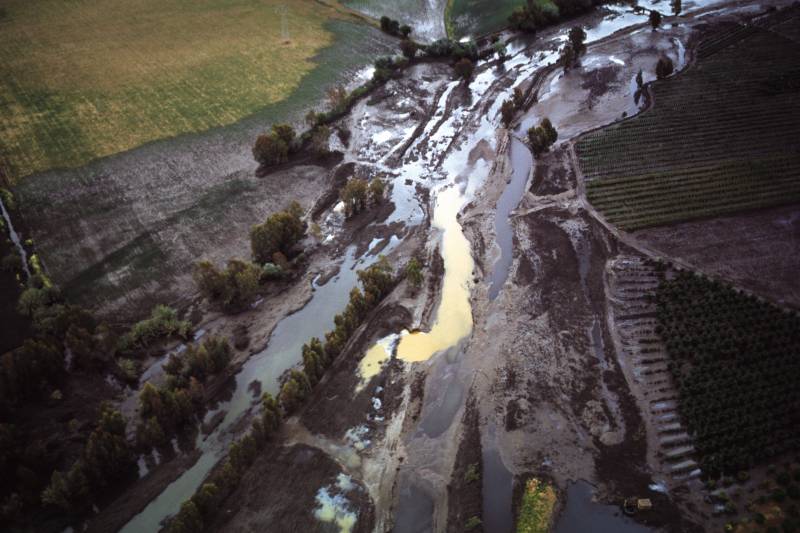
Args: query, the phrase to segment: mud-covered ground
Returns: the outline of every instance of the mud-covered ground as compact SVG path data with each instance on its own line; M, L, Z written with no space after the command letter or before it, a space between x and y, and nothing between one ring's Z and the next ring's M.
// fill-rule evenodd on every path
M322 178L338 184L345 173L370 178L379 174L392 183L388 204L345 224L336 216L335 197L320 184L314 216L331 242L312 258L306 277L270 302L237 318L210 317L204 323L223 332L247 323L252 345L236 357L239 362L264 347L277 320L312 296L310 279L331 279L348 244L370 255L384 249L399 266L414 253L428 266L424 286L415 292L402 282L359 330L299 414L288 420L273 452L262 455L237 492L225 501L214 530L245 530L279 523L289 530L330 530L321 501L339 494L338 516L356 515L355 528L381 531L444 530L476 514L483 489L465 480L471 465L488 449L500 457L500 466L481 463L480 477L509 480L508 499L497 508L484 500L480 510L485 524L512 510L511 479L540 473L566 495L569 482L580 479L593 483L601 500L614 504L631 495L652 498L655 510L636 516L641 523L671 531L694 531L699 514L688 512L701 496L675 482L665 495L656 478L661 472L651 442L650 414L641 407L614 340L607 273L616 260L637 254L645 234L622 235L599 220L585 200L569 142L573 136L636 112L645 101L636 102L631 82L639 69L652 71L658 54L668 54L681 66L692 41L691 17L655 33L640 25L590 46L580 68L565 74L556 68L537 78L565 27L515 45L515 56L505 68L482 63L470 88L453 81L448 65L420 65L358 105L339 127L352 133L342 161ZM356 373L361 356L378 339L405 329L428 329L442 311L440 292L447 265L439 259L440 230L429 225L439 185L454 184L464 191L465 206L458 220L470 243L475 266L470 287L474 327L469 338L423 362L408 364L394 359L365 384ZM561 135L551 154L538 158L521 202L512 215L513 255L507 280L496 299L489 299L487 281L501 252L495 234L495 206L512 173L508 134L494 114L514 85L536 89L536 104L520 118L523 128L549 115ZM339 484L343 474L358 488L351 493ZM775 236L796 234L796 228Z
M800 262L800 205L785 206L642 230L635 233L637 239L668 256L679 259L710 275L715 275L777 303L800 309L800 284L798 280L798 266Z
M335 461L320 449L300 444L286 447L280 446L265 451L243 477L238 487L223 504L215 522L208 527L209 531L247 532L254 531L340 531L333 520L321 522L319 518L325 514L318 496L318 487L325 487L331 500L344 497L353 509L359 509L358 518L350 530L355 533L367 533L373 531L374 517L371 511L372 505L364 489L359 483L344 475ZM341 516L349 507L342 507L339 511Z
M80 169L59 169L28 177L14 188L21 210L20 225L25 231L24 238L31 238L49 274L73 302L88 306L112 320L141 319L155 303L186 304L197 294L191 279L191 266L204 257L221 265L231 257L250 258L249 229L294 199L309 210L321 192L329 186L331 161L305 158L263 177L256 176L257 165L251 154L256 137L277 122L292 121L299 130L306 112L323 99L325 87L334 83L357 84L367 81L363 68L375 57L394 52L397 40L369 26L354 26L348 22L343 29L345 46L323 50L314 60L319 63L289 98L231 126L157 142L96 161Z

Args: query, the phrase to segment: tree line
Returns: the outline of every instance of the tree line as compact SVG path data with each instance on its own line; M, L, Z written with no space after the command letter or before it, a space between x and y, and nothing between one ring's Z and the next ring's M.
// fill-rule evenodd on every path
M158 387L147 381L139 393L139 413L140 419L136 431L136 437L140 450L145 451L168 444L170 437L179 431L194 426L205 409L205 384L210 377L220 375L227 371L232 357L232 350L227 339L215 336L209 336L198 346L189 343L183 353L172 353L163 368L165 375L164 384Z
M284 418L296 412L303 404L343 349L355 331L373 309L390 293L399 280L386 258L382 256L376 263L357 273L361 287L354 287L345 310L334 318L335 328L325 334L325 341L313 337L302 348L302 363L300 368L291 369L282 382L277 399L266 393L262 396L262 413L253 423L249 433L231 445L225 461L194 494L190 499L183 503L178 514L169 521L166 528L167 533L194 533L205 530L214 520L222 503L236 488L247 469L255 460L258 454L275 435ZM412 284L421 282L420 264L415 259L415 265L404 271L413 273Z

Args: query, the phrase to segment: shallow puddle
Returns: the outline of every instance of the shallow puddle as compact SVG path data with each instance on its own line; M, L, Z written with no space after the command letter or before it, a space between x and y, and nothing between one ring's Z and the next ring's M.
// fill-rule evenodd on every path
M637 523L623 514L619 507L599 503L593 500L594 487L585 481L579 481L570 485L567 491L566 506L558 518L554 529L554 533L567 533L586 532L590 531L596 533L646 533L652 530Z

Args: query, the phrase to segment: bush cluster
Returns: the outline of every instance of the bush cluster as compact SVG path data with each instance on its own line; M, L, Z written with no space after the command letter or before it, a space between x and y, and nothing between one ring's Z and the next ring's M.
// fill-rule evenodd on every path
M255 261L261 265L271 262L279 263L283 261L276 261L276 254L280 253L284 259L294 257L295 253L294 247L305 235L306 226L302 218L304 213L300 205L295 200L285 209L269 216L264 223L254 226L250 232L252 254Z
M150 317L134 324L128 332L120 338L117 349L121 352L126 352L136 349L144 349L150 346L154 341L173 336L186 338L191 328L191 324L185 320L180 320L175 309L165 305L156 305L151 312Z
M266 392L262 397L262 415L254 421L250 433L232 444L228 453L228 457L219 469L195 493L190 499L183 503L177 515L170 520L165 529L166 533L196 533L205 529L213 520L219 511L221 503L239 484L242 477L255 460L259 453L281 425L281 416L278 403Z
M381 257L377 262L368 268L357 273L362 288L355 287L351 290L348 304L343 312L334 316L335 330L326 333L324 345L318 338L313 338L303 346L303 370L293 370L282 386L278 401L287 413L293 412L305 399L330 365L341 352L355 331L368 315L392 289L397 281L386 257Z
M401 25L400 22L387 16L382 16L380 19L380 26L381 30L388 34L395 36L399 36L404 38L408 38L412 31L411 27L407 25Z
M168 437L195 420L195 415L203 409L204 385L209 376L220 374L228 368L231 358L231 349L227 339L209 335L199 347L190 344L182 354L172 354L164 367L166 378L164 385L157 387L148 382L143 387L139 395L140 415L141 419L137 427L137 442L145 449L165 445L168 441Z
M296 135L294 130L290 125L284 124L277 124L272 126L272 130L259 136L252 150L254 159L263 166L271 166L287 162L290 154L296 152L299 148L299 144L296 140Z
M558 134L548 118L545 118L541 121L539 126L533 127L528 130L528 134L529 144L535 156L538 156L548 151L550 147L557 140Z
M101 496L107 487L126 478L132 478L135 472L135 455L125 436L125 421L121 414L107 405L102 405L97 425L90 435L84 447L81 457L66 471L53 471L50 483L41 494L42 504L59 508L68 514L84 513L91 504L91 498Z

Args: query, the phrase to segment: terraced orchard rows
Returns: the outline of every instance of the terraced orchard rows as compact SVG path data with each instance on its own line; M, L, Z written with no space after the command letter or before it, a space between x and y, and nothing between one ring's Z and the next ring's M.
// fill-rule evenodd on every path
M721 473L731 474L774 459L783 453L800 451L800 316L736 291L717 282L684 272L660 284L655 294L658 324L656 331L664 341L670 360L668 367L679 393L679 412L691 435L704 472L714 478Z
M611 222L627 230L631 230L694 218L800 201L800 63L800 43L768 29L779 24L782 31L800 25L799 8L793 8L748 27L730 24L703 41L698 49L696 63L679 75L653 83L654 106L637 117L589 134L580 140L576 147L587 182L587 196L594 206Z

